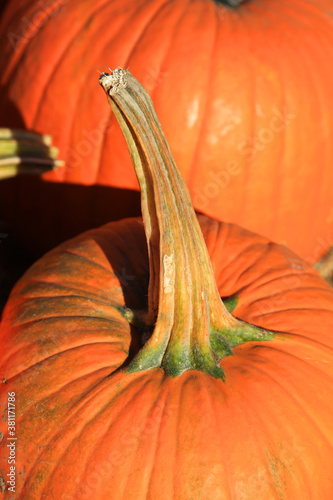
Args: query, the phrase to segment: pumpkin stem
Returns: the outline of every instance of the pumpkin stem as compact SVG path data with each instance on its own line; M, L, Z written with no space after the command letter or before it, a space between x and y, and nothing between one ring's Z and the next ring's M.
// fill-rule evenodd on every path
M189 192L180 174L168 145L150 98L138 81L127 71L116 69L110 74L102 73L100 83L106 92L109 101L126 139L140 185L143 217L148 246L150 273L148 300L149 305L148 316L151 323L156 322L153 334L127 368L132 371L162 367L169 375L176 376L187 370L197 369L223 379L224 375L219 359L232 353L232 347L250 340L268 340L271 334L239 321L228 312L219 295L205 242L191 202Z
M5 128L0 128L0 180L20 174L42 174L47 171L65 165L62 161L57 159L58 153L58 149L52 145L52 138L48 135L42 135L35 132L23 130L17 130Z

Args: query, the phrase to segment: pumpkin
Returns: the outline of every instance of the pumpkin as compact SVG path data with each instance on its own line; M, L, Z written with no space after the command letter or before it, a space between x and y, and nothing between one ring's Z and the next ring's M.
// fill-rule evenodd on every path
M239 224L279 242L283 242L310 262L315 262L333 242L333 220L331 194L333 179L333 114L331 94L333 74L328 63L333 53L332 0L259 0L237 1L125 0L108 2L104 0L61 0L45 5L36 0L10 0L4 12L0 28L2 34L0 71L2 91L0 98L0 126L21 126L52 135L66 165L65 170L44 174L44 181L29 179L7 181L0 186L1 209L13 227L35 252L93 225L129 215L139 215L139 202L129 193L90 188L86 185L111 186L115 189L137 189L137 183L121 133L107 109L101 114L102 97L95 88L95 74L109 62L113 66L129 67L153 97L162 125L189 189L196 209L215 218ZM86 88L86 100L79 101L77 88ZM50 185L51 181L65 183L59 187ZM79 71L84 58L85 72Z
M242 499L332 499L331 467L333 438L332 421L332 362L333 292L312 267L286 248L233 224L220 222L203 215L197 221L188 192L173 159L148 95L128 71L116 70L111 75L103 74L100 79L127 141L141 187L143 220L136 218L115 222L88 232L56 248L33 265L13 290L0 324L1 344L5 352L0 369L2 380L1 419L1 467L4 498L27 499L159 499L163 500ZM230 314L219 297L228 298ZM15 460L11 474L6 456Z

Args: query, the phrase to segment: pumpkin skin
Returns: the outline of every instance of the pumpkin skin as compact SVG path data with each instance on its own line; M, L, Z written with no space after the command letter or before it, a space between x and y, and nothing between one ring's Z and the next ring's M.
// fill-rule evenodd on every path
M129 67L154 98L155 106L174 155L190 190L195 208L215 218L237 223L287 245L309 261L314 262L327 250L333 240L332 229L333 219L331 198L333 151L333 115L331 94L333 74L327 60L331 60L333 52L332 0L298 0L291 5L289 0L249 0L234 10L211 1L159 0L121 1L58 0L47 15L36 0L12 1L8 2L1 24L2 42L0 124L7 126L22 126L52 135L67 165L61 172L45 174L44 180L66 183L64 188L56 191L46 182L29 180L29 187L17 180L0 184L1 208L12 225L36 252L54 244L79 231L122 215L138 215L137 205L131 213L122 214L116 204L111 205L108 214L98 208L95 190L85 189L75 205L69 184L100 184L117 188L136 189L138 185L122 135L107 109L100 115L103 96L95 88L95 72L106 65ZM84 86L89 97L78 106L78 88ZM9 199L24 199L24 209L19 211ZM48 222L53 221L60 227L52 234ZM79 62L85 59L85 73L79 72ZM83 221L76 227L74 222L84 214ZM26 214L35 219L34 225L29 224ZM41 213L46 214L39 223Z
M2 477L7 473L5 420L8 392L15 391L18 441L16 494L5 491L4 499L139 499L158 498L162 500L217 499L332 499L331 467L333 436L331 419L333 408L331 393L333 370L332 355L333 291L311 267L286 248L236 226L201 216L199 220L209 251L220 295L240 298L233 314L244 320L282 333L269 342L253 342L235 348L233 355L221 360L226 377L224 382L193 369L176 378L168 377L161 368L130 374L118 369L140 348L140 335L121 315L123 307L146 308L148 261L144 231L141 219L116 222L84 234L52 251L34 265L17 284L4 311L0 327L1 346L5 355L1 363L1 430L4 434L1 457Z

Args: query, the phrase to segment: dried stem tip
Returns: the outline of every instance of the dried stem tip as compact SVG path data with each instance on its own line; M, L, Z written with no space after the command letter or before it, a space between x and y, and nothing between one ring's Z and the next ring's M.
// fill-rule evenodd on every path
M118 69L112 70L110 74L103 72L99 79L99 83L103 88L110 96L116 93L120 89L125 88L127 84L126 79L126 75L127 71L120 68L116 68Z

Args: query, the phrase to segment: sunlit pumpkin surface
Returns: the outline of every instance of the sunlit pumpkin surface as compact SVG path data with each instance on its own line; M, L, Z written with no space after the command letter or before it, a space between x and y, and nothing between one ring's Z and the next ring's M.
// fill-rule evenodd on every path
M333 182L333 115L332 102L333 74L330 62L333 54L332 0L249 0L235 9L207 0L148 0L131 1L82 0L60 1L44 8L35 0L9 0L0 25L2 58L0 64L0 126L22 126L51 134L66 164L65 170L45 175L45 179L76 184L97 184L137 189L138 185L122 135L108 109L100 113L103 97L95 87L96 74L107 66L129 68L152 95L161 122L177 162L190 189L195 208L215 218L239 224L278 242L283 242L310 262L316 261L333 242L332 186ZM91 190L83 191L75 204L71 198L79 193L66 189L54 192L49 186L30 181L29 188L18 180L9 191L7 183L1 188L2 208L13 225L34 249L43 237L52 241L59 225L64 227L57 237L57 243L74 232L75 220L80 220L80 229L90 227L93 212L95 224L112 220L112 209L105 219L105 204ZM26 214L40 222L27 230L29 221ZM79 94L83 88L87 97L79 102ZM50 232L50 223L57 227Z
M8 392L15 391L17 402L17 493L13 495L6 491L3 498L28 499L54 498L69 499L198 499L311 499L330 500L333 492L331 478L332 463L333 291L313 269L288 250L236 226L220 223L201 216L200 221L212 262L221 297L238 296L238 304L233 314L243 320L279 332L270 342L250 343L234 348L234 354L220 361L225 373L225 382L192 369L177 378L167 377L161 368L137 373L115 372L142 347L142 337L123 317L124 307L138 309L146 307L148 268L145 237L141 220L132 220L111 224L82 236L53 251L33 266L17 285L4 312L0 328L1 344L4 354L1 365L1 429L4 433L1 456L1 472L7 472L5 411Z

